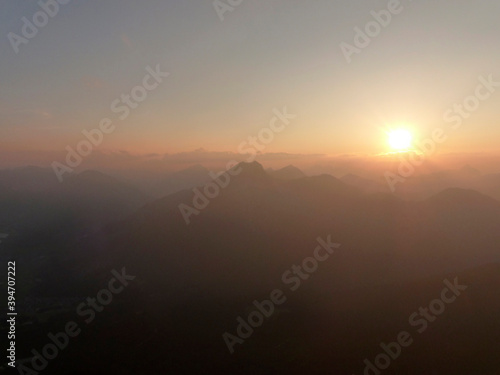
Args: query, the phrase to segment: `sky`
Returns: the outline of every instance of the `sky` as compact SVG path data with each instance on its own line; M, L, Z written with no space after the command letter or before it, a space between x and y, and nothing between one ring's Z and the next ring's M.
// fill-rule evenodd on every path
M22 35L23 17L32 22L41 6L35 1L4 0L0 8L0 152L3 158L36 157L37 153L57 153L76 146L83 138L82 131L98 128L102 119L110 118L114 128L93 151L98 152L123 152L141 154L176 154L202 150L237 153L241 143L268 127L277 110L286 110L295 116L263 149L264 153L343 155L348 154L377 155L388 151L387 130L397 128L410 129L416 141L428 138L436 127L446 129L449 136L439 147L440 153L497 152L499 135L500 86L465 117L459 129L453 131L443 115L475 92L482 76L500 82L499 0L402 1L386 26L348 61L341 45L346 43L355 47L355 27L363 29L375 17L370 13L388 10L391 1L350 1L242 0L221 0L230 11L219 14L212 0L146 0L70 1L59 8L27 43L17 45L17 54L8 33ZM124 120L110 108L113 102L142 84L149 70L158 68L169 73Z

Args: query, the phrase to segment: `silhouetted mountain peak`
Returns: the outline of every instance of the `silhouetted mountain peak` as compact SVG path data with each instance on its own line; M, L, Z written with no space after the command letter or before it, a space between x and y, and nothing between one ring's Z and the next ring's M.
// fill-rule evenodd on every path
M289 164L291 165L288 165L280 169L280 170L289 171L300 171L301 173L301 170L297 167L293 165Z
M285 180L291 180L306 177L306 175L298 168L292 165L289 165L277 170L273 170L269 171L269 174L274 177L278 179Z
M261 164L255 161L251 162L242 162L233 168L234 172L240 170L239 174L234 177L234 181L238 182L243 183L269 184L271 180L269 175L266 172Z
M234 168L241 168L242 170L241 174L248 175L258 176L262 176L267 175L263 167L260 163L259 163L255 161L251 162L241 162Z

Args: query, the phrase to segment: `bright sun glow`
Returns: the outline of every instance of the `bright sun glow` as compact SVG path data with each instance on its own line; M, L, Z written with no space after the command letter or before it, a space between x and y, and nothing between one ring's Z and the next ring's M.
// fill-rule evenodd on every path
M396 129L398 130L393 130L388 133L389 138L388 141L392 149L399 151L409 149L412 143L412 134L408 130L400 129Z

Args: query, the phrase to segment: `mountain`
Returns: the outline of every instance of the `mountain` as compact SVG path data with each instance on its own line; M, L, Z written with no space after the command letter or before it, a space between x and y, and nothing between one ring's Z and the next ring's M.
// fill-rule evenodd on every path
M81 256L72 273L86 280L122 264L137 278L125 306L140 313L132 318L124 318L112 328L113 336L132 341L146 333L152 341L164 345L158 350L137 348L150 369L166 358L174 367L195 372L206 367L224 373L242 369L237 373L304 373L314 363L308 373L363 371L363 358L375 358L380 350L379 343L394 341L398 331L414 329L407 322L411 314L440 296L444 279L457 280L467 286L466 294L447 308L447 319L430 326L426 334L414 336L416 344L406 350L393 371L417 375L429 367L420 361L430 343L440 343L432 357L432 367L446 373L470 367L466 356L451 362L442 359L445 353L473 349L480 341L495 343L496 335L489 327L498 327L500 272L499 240L500 206L495 200L476 192L462 189L447 189L424 201L409 202L387 193L364 194L332 176L324 175L285 181L272 177L257 163L243 163L234 168L242 171L186 225L179 210L179 204L192 205L194 194L191 190L181 191L148 204L124 220L109 226L82 242L77 249ZM244 343L236 346L238 354L230 355L222 338L224 331L235 333L237 316L247 317L254 301L263 301L276 287L286 292L287 302ZM310 259L318 243L318 237L341 245L328 260L318 264L317 271L304 271L300 289L293 293L281 276L294 265L304 267L304 259ZM476 353L485 369L492 369L496 351ZM299 362L280 360L295 352ZM128 352L127 346L118 344L123 354Z
M417 175L408 177L404 182L399 183L394 187L396 188L395 195L406 200L424 200L433 196L444 190L454 188L474 190L494 198L500 201L500 175L496 174L483 175L481 172L469 165L466 165L461 168L454 170L443 170L427 174ZM354 175L347 175L342 178L343 181L365 192L379 192L388 191L388 187Z
M298 374L307 373L363 373L365 358L373 359L381 351L380 344L395 341L402 330L413 333L414 342L393 364L392 373L420 374L425 373L496 373L498 357L496 347L500 306L499 202L478 192L464 189L446 189L423 201L408 201L387 193L365 193L330 175L324 175L285 180L273 177L258 163L240 163L218 181L219 190L207 190L204 184L151 201L98 230L46 250L47 242L39 242L27 252L23 247L10 249L33 279L27 293L33 295L78 296L73 312L81 300L109 284L110 270L123 268L135 277L123 294L114 296L113 303L97 316L91 334L83 335L73 342L66 361L54 369L55 373L69 373L69 364L86 354L81 370L90 373L96 368L109 373L161 372L166 367L180 373ZM95 196L131 201L135 198L130 189L100 173L86 172L68 180L61 189L76 199L83 197L84 206L96 203ZM275 306L272 314L230 353L222 336L225 332L236 333L239 317L245 319L256 310L255 304L268 299L274 290L281 290L287 298L283 305ZM446 305L446 318L438 316L421 336L409 322L409 317L441 296L445 279L466 286L463 296ZM23 331L18 353L28 356L33 345L46 343L43 333L63 326L73 316L59 315L53 325ZM97 355L108 347L111 338L114 343L113 353L123 360L111 365L107 357ZM328 248L335 243L340 244L326 260L314 262L315 251ZM188 225L180 209L182 204L195 210ZM298 269L302 272L285 282L283 277ZM301 287L292 291L290 280ZM432 343L437 349L430 354L428 348ZM486 350L475 350L487 342ZM13 247L11 237L4 243ZM459 353L474 353L474 358Z
M448 190L423 202L407 202L387 194L364 194L330 175L324 175L284 181L269 176L259 163L243 163L236 167L242 170L218 196L208 200L208 204L190 217L191 223L187 226L178 207L183 204L193 207L194 193L189 190L179 192L147 205L118 226L108 227L109 233L117 242L110 240L110 251L117 257L133 257L120 260L147 269L152 278L171 287L180 279L193 282L192 276L223 291L227 286L244 285L246 289L262 284L284 264L305 255L304 250L317 236L331 234L338 242L348 244L353 250L344 255L351 265L338 268L330 276L334 280L361 285L415 278L461 269L486 262L500 261L496 245L500 239L500 233L493 229L500 226L500 207L495 200L478 193L459 190ZM211 276L215 268L232 280L221 284ZM123 254L120 250L128 243L134 243L139 253L130 252ZM148 260L141 265L141 258L155 259L153 267ZM362 275L354 278L353 271ZM206 252L207 245L211 252Z
M397 184L395 193L400 197L411 200L420 199L426 199L438 193L443 190L451 188L471 189L486 193L485 188L486 187L484 178L479 171L468 165L456 170L445 170L428 174L410 177L403 183Z
M302 178L307 176L300 170L300 169L292 165L289 165L285 167L277 170L273 170L268 173L273 177L277 179L284 180L290 180Z

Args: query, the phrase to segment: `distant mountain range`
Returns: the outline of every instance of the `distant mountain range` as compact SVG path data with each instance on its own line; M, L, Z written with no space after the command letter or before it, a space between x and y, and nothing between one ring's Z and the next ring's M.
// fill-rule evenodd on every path
M348 270L340 267L332 277L352 280L352 273L364 275L356 280L359 284L392 281L402 278L417 277L464 269L471 266L500 260L497 245L500 241L500 232L492 228L500 228L500 202L478 192L456 188L445 190L426 200L418 202L405 201L386 193L366 194L330 175L326 175L284 180L269 175L259 163L239 164L243 171L198 215L194 217L190 225L186 225L179 210L180 203L191 204L194 192L188 190L179 192L148 204L118 226L107 227L119 243L114 250L118 256L124 243L135 243L139 253L158 260L154 262L162 274L168 267L176 280L180 269L187 278L186 270L196 270L197 279L206 272L207 282L213 282L212 267L198 260L222 259L233 272L235 268L230 259L234 260L242 269L234 274L236 279L228 285L234 285L246 274L245 285L251 284L253 280L263 281L259 265L263 256L268 259L265 267L279 269L286 259L289 263L306 254L307 244L321 234L331 234L339 243L350 244L346 256L351 264ZM212 251L209 255L204 250L208 242ZM147 263L143 266L151 269L151 264ZM229 277L228 270L220 270ZM222 267L221 262L216 262L218 268ZM371 263L367 259L379 259Z
M82 353L90 353L81 366L82 371L126 371L141 357L141 369L156 373L167 366L181 373L301 374L306 373L363 373L363 359L380 353L380 342L394 340L398 332L408 328L408 316L440 295L443 280L457 278L468 286L467 292L445 312L448 319L441 318L394 363L392 373L422 374L430 362L437 373L487 373L497 369L497 351L476 349L484 342L496 344L500 309L500 202L476 190L448 185L461 175L471 175L495 185L499 179L469 170L453 171L420 178L419 200L410 200L380 190L369 180L351 174L340 179L330 175L306 176L292 165L277 171L267 171L256 161L234 167L241 170L187 225L178 206L193 204L194 186L201 192L209 172L200 165L165 177L157 187L156 197L163 191L175 191L157 199L113 177L94 171L81 172L59 184L49 170L30 168L0 172L1 232L11 234L2 244L32 276L23 292L60 297L92 294L108 282L110 270L124 268L137 279L110 308L115 314L101 313L92 333L78 338L55 373L66 373ZM300 290L289 295L286 304L231 356L221 336L224 332L235 328L236 317L251 313L253 301L268 298L272 290L283 287L282 274L312 255L319 237L342 246L305 281ZM108 359L98 355L111 341L122 363L110 365ZM26 331L25 342L39 341L41 333L35 329ZM70 318L61 316L54 330ZM444 188L425 198L438 186Z
M483 175L477 170L467 165L462 168L457 170L445 170L433 173L410 177L403 182L395 185L396 190L395 195L407 200L420 200L428 198L446 189L453 188L472 189L500 200L500 174L491 174ZM389 192L388 186L383 180L377 181L353 174L349 174L342 177L342 181L361 190L366 193L383 192Z

